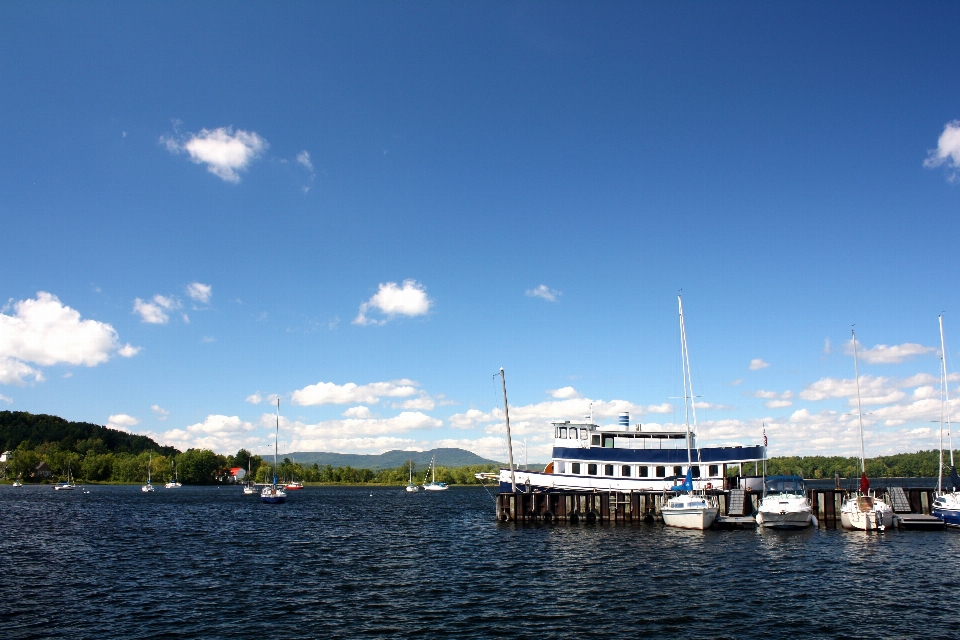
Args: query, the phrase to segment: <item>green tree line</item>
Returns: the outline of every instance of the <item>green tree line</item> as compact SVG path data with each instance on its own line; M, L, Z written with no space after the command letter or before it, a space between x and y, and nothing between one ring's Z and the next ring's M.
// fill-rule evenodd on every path
M767 463L767 475L799 475L807 479L834 478L836 473L845 478L859 477L861 473L859 457L823 456L779 457L769 459ZM866 472L869 477L934 477L938 476L939 450L875 457L866 460ZM945 476L949 474L949 452L944 451Z

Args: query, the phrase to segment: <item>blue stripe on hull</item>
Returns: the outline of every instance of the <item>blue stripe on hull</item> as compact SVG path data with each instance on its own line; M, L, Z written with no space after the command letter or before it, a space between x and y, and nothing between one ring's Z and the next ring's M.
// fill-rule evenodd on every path
M945 509L934 509L932 513L936 517L944 521L946 526L955 527L960 527L960 511Z
M658 449L623 449L594 447L587 449L578 447L574 448L554 447L552 458L562 460L584 460L630 464L665 465L687 465L687 449L668 450ZM749 461L766 459L766 448L762 446L742 447L702 448L694 453L695 464Z

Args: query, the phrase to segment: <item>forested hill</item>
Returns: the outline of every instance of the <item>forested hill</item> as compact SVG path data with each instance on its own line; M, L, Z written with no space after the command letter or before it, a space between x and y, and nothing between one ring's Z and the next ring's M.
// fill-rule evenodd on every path
M428 451L414 451L392 450L378 455L364 454L346 454L326 452L298 452L282 454L282 456L303 464L310 465L316 463L321 466L329 465L333 467L351 467L357 469L392 469L405 466L412 459L416 469L423 469L436 454L436 465L446 467L461 467L481 465L495 465L499 463L481 457L467 450L456 448L438 448Z
M154 452L168 456L178 453L173 447L163 447L147 436L135 435L93 424L81 422L71 422L56 416L41 414L36 415L25 412L0 411L0 451L15 450L22 442L27 442L29 448L33 449L47 443L58 443L61 450L74 451L85 453L88 449L87 443L101 442L96 448L111 453L127 453L135 455L144 452Z

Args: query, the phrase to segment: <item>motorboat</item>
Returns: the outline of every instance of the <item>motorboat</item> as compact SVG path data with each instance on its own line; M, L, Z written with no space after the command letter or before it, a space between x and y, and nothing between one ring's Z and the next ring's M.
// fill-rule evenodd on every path
M781 476L769 476L764 483L764 495L759 505L756 520L758 525L768 528L787 529L795 529L818 525L818 521L814 515L810 501L806 494L806 487L801 476Z
M291 481L285 484L285 489L289 491L302 490L304 486L303 482L299 481Z

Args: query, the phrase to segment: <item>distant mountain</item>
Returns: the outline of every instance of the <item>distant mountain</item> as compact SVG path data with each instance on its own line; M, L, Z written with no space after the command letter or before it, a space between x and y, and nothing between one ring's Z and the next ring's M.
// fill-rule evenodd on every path
M61 449L76 450L81 453L86 453L86 446L96 446L95 440L100 440L100 446L109 452L138 454L147 450L165 455L171 455L178 452L172 447L163 447L148 437L131 434L94 424L79 422L72 422L56 416L23 412L0 411L0 451L14 450L25 440L31 449L48 442L59 442Z
M416 469L424 469L435 453L437 465L445 467L458 467L478 465L500 465L501 463L483 458L471 452L457 448L439 448L424 452L393 450L378 455L362 454L347 454L324 452L294 452L281 455L302 464L309 465L316 463L321 466L344 467L348 466L359 469L392 469L404 466L412 459Z

